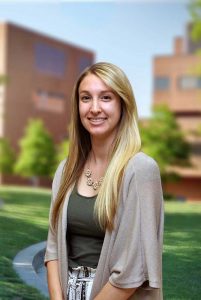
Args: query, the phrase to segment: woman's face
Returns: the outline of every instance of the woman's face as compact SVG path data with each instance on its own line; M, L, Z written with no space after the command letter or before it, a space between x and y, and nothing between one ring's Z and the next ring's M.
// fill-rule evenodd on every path
M81 121L83 126L89 133L93 138L97 138L97 137L101 139L110 137L114 138L116 134L121 115L121 101L120 97L109 88L100 78L93 74L89 74L81 81L78 92L79 96L79 112Z

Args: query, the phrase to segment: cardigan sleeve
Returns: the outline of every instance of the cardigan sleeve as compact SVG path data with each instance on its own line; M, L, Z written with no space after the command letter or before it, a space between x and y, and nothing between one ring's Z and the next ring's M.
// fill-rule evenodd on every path
M109 280L112 285L122 288L133 288L140 287L145 289L160 288L162 285L162 253L163 231L163 196L159 169L157 163L151 158L147 156L145 159L134 162L132 175L123 197L122 204L123 208L113 248L110 263L110 275Z
M61 180L63 168L66 160L62 160L64 161L61 161L55 173L52 184L52 191L50 208L49 215L49 226L48 233L47 242L44 260L45 265L46 267L47 262L51 260L55 260L58 259L57 246L57 235L51 224L51 220L53 207L59 188Z

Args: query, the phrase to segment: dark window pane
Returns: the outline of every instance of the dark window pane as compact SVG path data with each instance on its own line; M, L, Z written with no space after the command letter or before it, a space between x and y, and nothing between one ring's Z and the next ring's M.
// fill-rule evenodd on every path
M154 89L157 90L168 90L170 85L170 81L168 77L156 77L154 81Z
M79 72L81 73L85 68L90 66L92 63L91 59L86 57L80 57L79 60Z
M39 43L35 44L35 63L37 70L43 73L56 76L61 77L63 76L65 72L66 62L66 57L64 51L63 51L52 46L50 46L44 43Z

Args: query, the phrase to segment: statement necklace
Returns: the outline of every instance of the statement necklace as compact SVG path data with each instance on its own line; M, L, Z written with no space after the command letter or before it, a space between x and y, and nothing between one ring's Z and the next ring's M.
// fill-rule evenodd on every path
M86 182L88 186L93 186L91 187L95 190L97 190L97 188L101 186L102 182L104 177L102 177L98 180L94 181L91 176L92 174L92 172L88 167L85 173L86 178L87 176L87 182Z

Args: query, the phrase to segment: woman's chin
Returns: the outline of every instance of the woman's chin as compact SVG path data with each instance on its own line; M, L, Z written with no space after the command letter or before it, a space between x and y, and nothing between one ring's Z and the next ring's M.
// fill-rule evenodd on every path
M97 132L96 130L96 132L92 131L94 132L89 132L92 139L107 140L105 139L109 140L111 139L112 141L115 135L115 132L105 132L107 131L101 132L102 131Z

